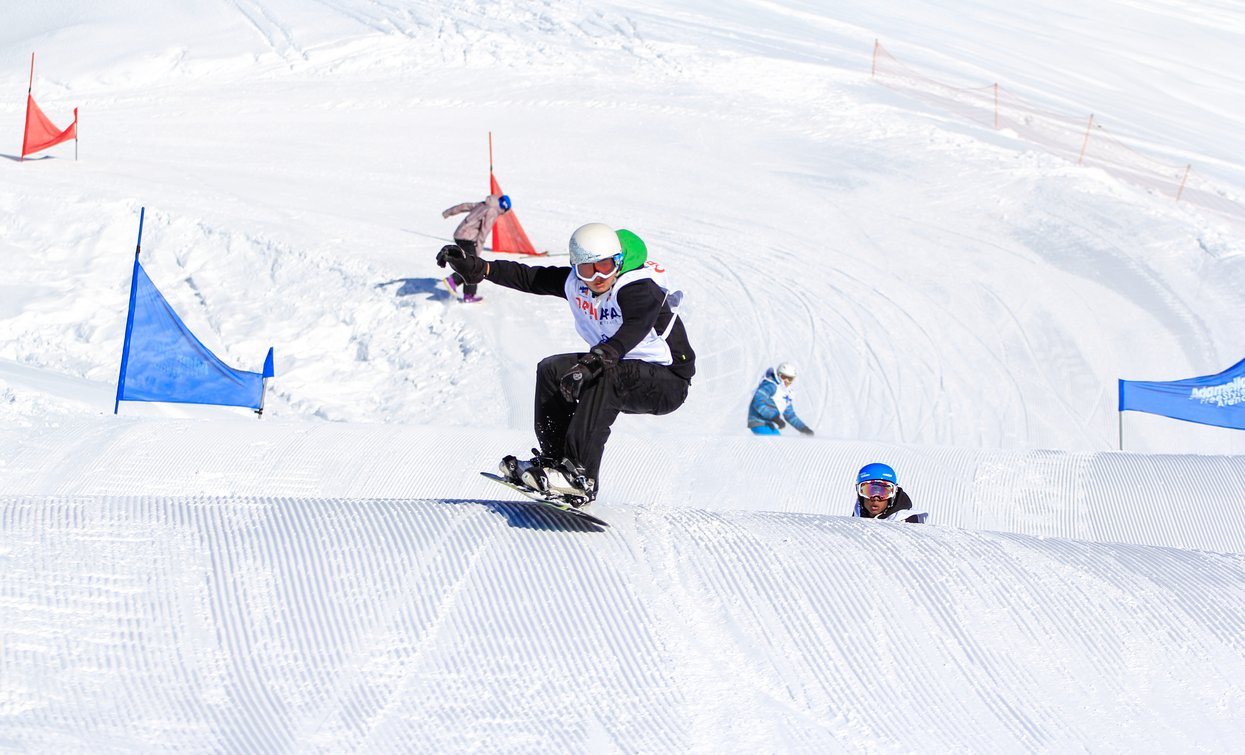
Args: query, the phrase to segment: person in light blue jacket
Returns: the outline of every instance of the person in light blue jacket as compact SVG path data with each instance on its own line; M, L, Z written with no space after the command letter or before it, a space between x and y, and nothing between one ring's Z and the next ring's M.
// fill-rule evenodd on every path
M776 367L768 368L755 392L748 411L747 426L755 435L780 435L780 431L788 424L801 433L812 436L815 432L800 419L794 410L790 387L796 376L796 366L790 362L782 362Z

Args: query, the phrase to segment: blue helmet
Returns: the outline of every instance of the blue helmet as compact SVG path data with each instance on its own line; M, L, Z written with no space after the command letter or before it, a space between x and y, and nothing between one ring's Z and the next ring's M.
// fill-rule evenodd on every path
M859 470L857 478L857 484L864 482L877 480L889 482L897 486L898 484L897 476L892 467L883 463L874 462L866 465Z
M512 205L510 197L507 195L501 195L498 201L500 208L504 211L510 210Z

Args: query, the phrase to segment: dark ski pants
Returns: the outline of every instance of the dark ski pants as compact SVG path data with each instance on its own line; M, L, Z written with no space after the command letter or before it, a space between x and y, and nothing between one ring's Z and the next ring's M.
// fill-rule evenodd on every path
M464 296L477 294L478 284L468 284L463 280L462 276L455 272L451 276L457 285L462 288ZM464 250L467 256L477 257L479 256L476 242L472 241L455 238L454 243Z
M600 489L599 470L605 446L618 413L664 415L678 409L687 397L689 382L677 376L666 367L638 360L622 360L613 370L608 370L583 388L578 402L567 402L560 393L559 381L584 354L555 354L542 360L537 367L535 410L535 431L542 454L559 460L565 457L582 465L588 476L596 480Z

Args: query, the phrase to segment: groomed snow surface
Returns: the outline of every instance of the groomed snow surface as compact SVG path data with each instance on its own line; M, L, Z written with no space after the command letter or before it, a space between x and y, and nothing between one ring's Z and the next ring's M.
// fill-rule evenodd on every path
M874 40L922 74L954 86L1001 85L1073 120L1094 116L1159 161L1191 164L1221 207L1245 206L1244 11L1233 2L701 2L257 0L164 3L67 1L6 10L0 30L0 155L0 513L0 752L1236 752L1245 740L1245 455L1241 433L1140 415L1116 416L1116 379L1164 380L1214 373L1245 356L1245 241L1234 219L1123 181L869 79ZM476 473L532 445L532 378L541 356L580 348L564 304L486 285L480 306L450 301L431 258L456 225L439 211L485 193L490 129L498 178L535 244L559 254L574 227L593 220L635 230L688 291L683 315L700 359L688 403L669 417L621 417L609 442L596 514L612 525L604 530L531 505ZM278 358L263 420L233 409L127 403L112 415L139 208L147 207L142 264L199 339L231 365L257 371L270 344ZM785 358L799 364L795 407L818 434L758 440L743 429L744 410L763 368ZM934 524L916 527L849 518L855 469L886 460ZM81 142L18 161L31 50L37 52L33 97L58 125L80 107Z

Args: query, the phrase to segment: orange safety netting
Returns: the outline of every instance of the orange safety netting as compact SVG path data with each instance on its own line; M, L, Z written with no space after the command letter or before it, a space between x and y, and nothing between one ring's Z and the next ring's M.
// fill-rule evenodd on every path
M1212 186L1194 173L1191 165L1166 162L1145 154L1125 141L1139 146L1140 140L1113 135L1091 116L1085 117L1067 116L1038 107L995 84L978 87L955 87L928 77L905 65L875 41L871 76L884 86L934 104L963 118L986 127L1009 132L1054 154L1081 165L1096 167L1121 180L1153 191L1176 201L1199 206L1238 226L1245 226L1245 204L1235 200L1221 188Z
M53 124L37 105L32 96L28 94L27 110L21 157L23 158L28 155L51 147L77 137L77 109L74 110L74 119L68 128L62 130Z
M493 228L491 246L493 251L498 252L537 255L544 254L536 250L517 218L513 208L499 217ZM504 194L494 175L490 171L490 186L489 193L499 195Z

